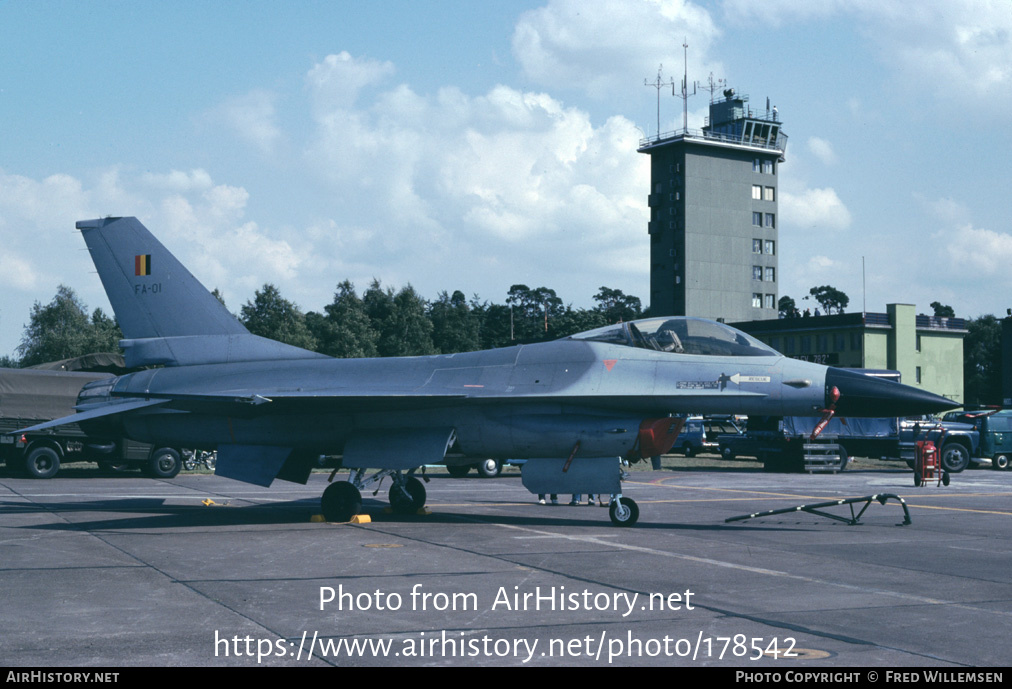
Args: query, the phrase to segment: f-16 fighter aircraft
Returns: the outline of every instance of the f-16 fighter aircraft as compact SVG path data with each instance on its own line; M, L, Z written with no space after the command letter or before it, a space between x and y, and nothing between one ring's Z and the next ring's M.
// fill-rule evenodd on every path
M527 458L521 481L533 493L612 493L611 520L629 526L639 517L635 501L621 494L619 457L634 460L664 453L673 445L680 427L679 413L817 415L831 409L843 416L899 416L934 412L958 406L948 399L909 386L785 357L744 333L719 323L696 318L662 317L617 324L553 341L477 352L402 358L336 359L250 334L135 217L78 221L125 338L121 343L129 367L158 366L86 386L79 399L78 413L34 428L75 422L97 437L125 433L127 437L168 447L217 448L216 474L266 487L276 479L305 483L320 454L340 454L351 479L333 482L322 495L322 511L329 521L347 521L361 509L361 487L390 476L390 501L395 510L414 511L425 505L425 487L415 474L423 465L466 463L488 458Z

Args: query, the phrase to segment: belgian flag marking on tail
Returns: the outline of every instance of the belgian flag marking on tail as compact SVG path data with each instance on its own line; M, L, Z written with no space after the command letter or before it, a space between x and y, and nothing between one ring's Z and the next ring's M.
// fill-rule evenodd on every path
M135 276L146 276L151 275L151 255L135 255Z

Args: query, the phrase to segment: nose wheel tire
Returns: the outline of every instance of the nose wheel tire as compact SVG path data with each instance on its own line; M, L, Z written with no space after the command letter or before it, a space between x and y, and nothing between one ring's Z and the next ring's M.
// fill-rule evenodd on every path
M426 491L423 483L417 478L413 476L408 478L400 484L395 484L390 488L389 495L390 505L394 512L401 514L411 514L416 512L424 506L426 499Z
M627 527L634 525L637 521L639 516L639 508L635 501L629 498L619 498L613 499L609 508L609 515L613 525Z
M321 505L324 518L329 522L347 522L362 511L362 499L360 491L352 484L346 481L339 481L329 485L324 492L321 499Z

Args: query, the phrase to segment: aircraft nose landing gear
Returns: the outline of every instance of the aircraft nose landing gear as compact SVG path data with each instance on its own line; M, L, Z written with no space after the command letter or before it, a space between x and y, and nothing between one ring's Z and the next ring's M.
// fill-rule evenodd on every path
M609 515L613 525L626 527L634 525L638 521L639 513L639 508L635 501L630 498L617 495L611 502L609 509Z

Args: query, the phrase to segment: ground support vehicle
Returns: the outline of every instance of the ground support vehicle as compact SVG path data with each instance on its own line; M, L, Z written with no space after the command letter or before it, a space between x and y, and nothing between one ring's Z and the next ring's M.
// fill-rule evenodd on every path
M914 485L918 487L925 485L931 480L935 480L937 485L943 485L948 486L950 482L950 474L942 468L940 457L933 441L929 440L918 440L915 445Z
M961 472L970 466L987 463L986 458L981 456L981 432L971 423L939 421L929 418L908 418L900 422L898 449L898 456L914 469L916 465L916 441L932 440L938 452L941 468L951 474Z
M990 459L992 468L1001 471L1009 470L1009 465L1012 458L1012 410L983 410L972 412L962 412L955 416L956 421L972 425L980 437L978 456L984 459Z
M717 453L721 452L720 439L723 436L743 435L743 431L730 416L714 417L690 416L686 420L677 438L675 447L681 451L686 457L691 457L701 452L708 452Z
M156 448L149 444L135 442L123 438L97 439L89 436L76 424L19 434L13 432L34 424L73 413L80 389L87 383L113 377L107 373L90 373L27 369L0 369L0 455L8 469L18 473L25 472L33 478L51 478L57 474L62 464L78 461L94 461L107 470L140 468L153 477L167 478L177 475L181 466L180 451L173 448Z
M846 468L854 447L867 450L872 439L853 435L854 431L839 419L831 420L825 431L814 440L810 439L812 432L821 419L814 417L751 417L745 434L725 434L718 437L720 455L726 459L747 456L757 457L768 471L840 472ZM895 452L895 436L891 437L891 446ZM862 426L865 433L873 426Z

